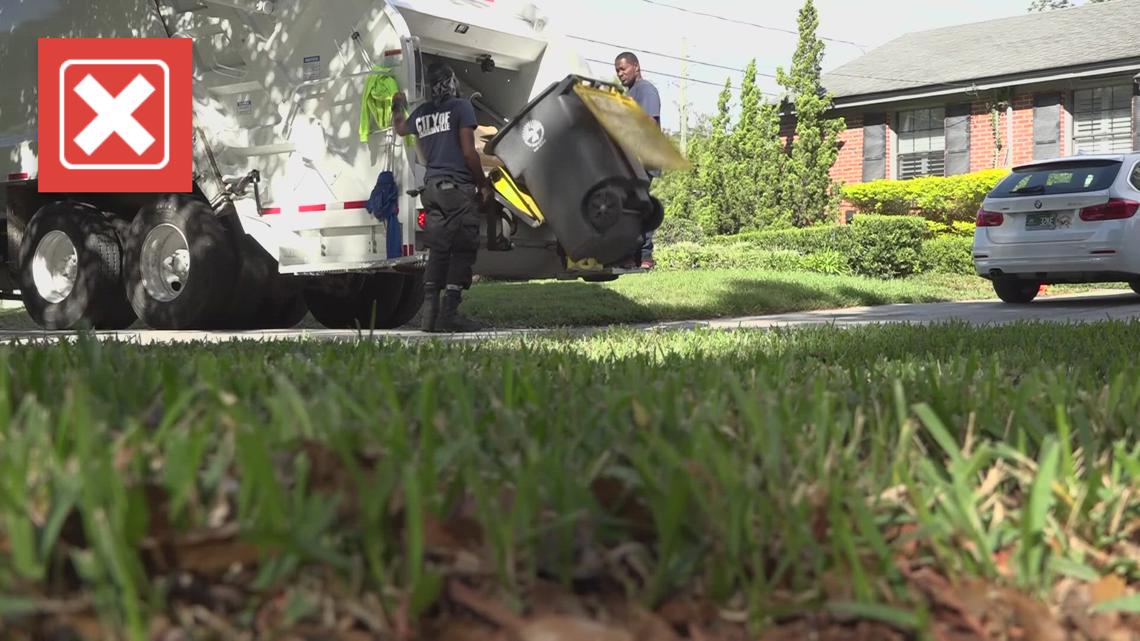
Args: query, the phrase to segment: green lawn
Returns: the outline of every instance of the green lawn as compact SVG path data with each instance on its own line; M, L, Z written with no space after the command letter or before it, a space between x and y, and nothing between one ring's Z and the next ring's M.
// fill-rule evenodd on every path
M805 273L711 270L703 271L663 271L624 276L612 283L602 284L580 282L489 283L476 285L470 292L467 312L498 327L549 327L696 320L873 305L987 299L997 300L988 281L977 277L936 274L897 280L882 280L860 277L842 277ZM1050 287L1049 294L1082 292L1100 288L1127 288L1122 284L1109 285Z
M750 624L757 639L809 639L808 627L826 628L825 638L897 638L903 633L957 629L1020 629L1031 639L1058 639L1080 624L1106 632L1131 624L1139 603L1128 588L1140 579L1136 542L1140 526L1140 451L1133 428L1140 413L1140 379L1134 375L1140 322L1091 325L941 326L682 333L618 331L590 337L511 338L483 344L318 343L153 347L98 343L0 349L0 624L0 638L54 638L44 626L133 631L141 641L173 626L222 639L258 638L474 638L494 620L530 639L569 626L556 612L645 632L667 621L688 638L737 639Z
M609 325L708 319L872 305L996 299L989 282L977 277L941 274L932 274L897 280L828 276L812 273L764 272L741 270L700 270L692 271L661 271L624 276L612 283L587 283L582 281L492 282L476 284L468 293L464 311L498 328L548 328ZM28 330L37 329L22 309L0 311L0 329ZM1128 289L1125 283L1051 287L1047 295L1076 293L1098 289ZM316 329L323 327L311 316L302 321L301 328Z

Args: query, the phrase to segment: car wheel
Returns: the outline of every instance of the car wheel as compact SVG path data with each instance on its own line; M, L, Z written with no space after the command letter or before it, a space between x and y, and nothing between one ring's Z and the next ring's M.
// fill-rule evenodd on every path
M1038 294L1041 285L1038 281L1017 279L1000 279L993 282L994 291L1003 302L1013 304L1026 304L1034 300Z
M122 282L122 266L120 241L112 226L99 210L79 203L57 202L42 207L30 220L21 243L19 254L21 296L27 313L38 326L50 330L100 329L117 330L128 328L135 322L136 316L125 298Z
M136 313L150 328L172 330L197 329L215 329L226 320L225 308L233 291L239 265L232 238L206 202L179 195L163 196L142 208L131 224L126 240L125 265L127 294Z

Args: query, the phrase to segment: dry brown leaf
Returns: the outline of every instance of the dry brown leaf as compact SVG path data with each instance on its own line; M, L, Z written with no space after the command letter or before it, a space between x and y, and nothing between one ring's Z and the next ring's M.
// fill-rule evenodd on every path
M299 625L282 634L280 638L319 641L379 641L380 637L362 631L349 629L345 630L308 625Z
M803 641L809 639L816 639L820 641L903 641L906 637L900 632L883 624L865 621L861 621L853 625L844 625L823 617L808 617L777 626L768 630L760 637L760 641Z
M655 613L647 611L641 608L631 608L626 615L623 627L638 641L682 641L672 626Z
M505 632L488 625L464 620L453 620L444 624L442 628L427 637L439 641L508 641L508 637Z
M429 550L444 551L460 550L477 551L482 547L484 540L482 526L472 518L458 517L446 521L442 521L428 514L425 518L423 528L426 546Z
M235 532L219 531L216 536L193 537L176 540L172 546L175 566L182 571L212 576L224 573L235 565L252 566L260 562L266 553L256 546L241 540Z
M633 492L623 481L610 477L600 477L591 482L591 492L602 509L624 521L631 536L638 542L647 544L654 541L656 531L651 510Z
M1011 608L1016 618L1016 624L1023 629L1025 641L1066 641L1067 637L1063 628L1051 611L1043 603L1011 590L1005 590L1002 594L1004 602Z
M1095 606L1110 601L1127 596L1128 592L1127 584L1117 575L1113 574L1109 574L1104 576L1090 586L1091 604Z
M988 636L980 620L980 614L984 609L986 602L986 589L979 592L968 590L963 591L965 598L959 594L947 579L928 568L922 568L916 571L912 571L904 565L900 565L899 570L913 586L926 596L935 607L942 607L957 616L960 627L985 640Z
M549 616L526 621L514 633L522 641L635 641L635 637L628 631L578 617L560 616Z
M538 580L532 587L530 591L528 601L531 606L530 611L532 616L562 615L583 617L588 616L589 612L579 597L568 590L560 584L548 581Z
M706 601L699 602L685 599L676 599L665 602L657 609L656 613L665 622L675 627L683 627L687 626L691 629L699 624L703 626L712 622L717 616L717 609L715 605Z

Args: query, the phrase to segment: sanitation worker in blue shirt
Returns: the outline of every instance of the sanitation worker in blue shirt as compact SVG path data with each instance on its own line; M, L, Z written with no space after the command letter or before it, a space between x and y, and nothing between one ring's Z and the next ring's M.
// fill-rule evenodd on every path
M635 100L647 114L654 118L660 126L661 102L657 88L642 76L639 60L635 54L627 51L619 54L615 60L615 70L622 84L627 88L629 96ZM650 231L642 236L641 244L638 250L640 266L643 269L652 269L655 265L653 258L653 238L654 232ZM649 172L650 182L660 173L655 170Z
M425 157L427 166L421 199L425 209L425 244L429 251L426 270L422 330L428 332L468 332L483 329L480 324L457 313L462 291L470 287L480 241L481 205L491 197L491 187L484 173L475 145L476 116L471 101L460 97L458 80L452 68L443 63L434 63L426 70L431 99L418 107L410 116L406 116L407 100L402 92L393 96L393 124L398 136L414 134Z

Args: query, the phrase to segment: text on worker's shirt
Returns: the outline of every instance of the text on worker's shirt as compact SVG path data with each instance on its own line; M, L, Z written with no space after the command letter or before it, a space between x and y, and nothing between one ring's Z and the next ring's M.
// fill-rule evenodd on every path
M418 134L421 138L441 133L448 132L451 130L450 121L451 111L443 112L425 115L416 119L416 126Z

